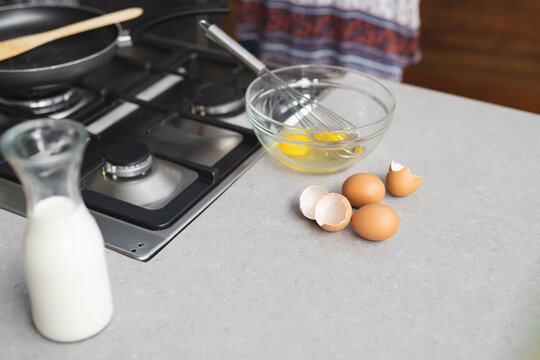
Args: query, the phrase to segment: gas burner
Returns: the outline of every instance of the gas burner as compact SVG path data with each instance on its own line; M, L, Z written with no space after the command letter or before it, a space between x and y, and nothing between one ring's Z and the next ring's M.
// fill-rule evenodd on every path
M126 141L124 142L118 143L108 148L105 153L104 156L106 162L103 168L104 173L114 179L121 178L132 178L145 175L147 171L151 169L152 165L152 157L147 146L139 142L133 141Z
M122 201L150 210L160 209L166 205L182 191L197 179L197 173L188 169L167 161L152 156L148 147L142 143L130 140L111 145L104 153L105 163L101 172L96 172L90 177L85 186L86 188Z
M109 63L72 83L60 83L32 88L11 89L6 93L0 93L0 134L12 126L32 118L72 119L83 124L91 134L81 166L81 195L100 227L107 247L135 259L147 261L176 236L229 187L263 153L245 112L244 93L254 77L253 73L226 54L215 50L169 41L160 37L145 37L144 41L134 47L121 49ZM22 191L9 164L0 160L0 207L24 215L26 205Z
M238 82L232 81L216 81L212 82L206 82L198 86L196 90L197 97L191 107L192 112L203 116L208 115L223 115L235 112L242 109L245 103L243 92Z
M44 115L67 109L74 105L81 100L84 94L83 90L76 88L69 88L71 89L61 91L53 94L49 94L45 97L41 98L33 98L35 97L28 98L16 96L5 96L0 97L0 104L4 105L4 106L21 110L34 115Z

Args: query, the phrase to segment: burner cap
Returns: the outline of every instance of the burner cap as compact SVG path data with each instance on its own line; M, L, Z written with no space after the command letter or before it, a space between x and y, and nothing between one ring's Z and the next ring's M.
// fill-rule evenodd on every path
M152 158L148 147L140 142L127 140L123 142L118 143L111 146L105 152L104 157L106 162L104 168L105 173L115 178L130 178L143 175L152 167Z
M202 115L223 115L241 109L244 104L244 94L238 82L234 81L217 81L213 82L206 82L200 85L196 90L197 98L192 106L194 111Z
M30 112L31 114L38 115L50 114L57 111L67 109L79 101L83 96L83 90L76 88L72 88L70 89L64 90L57 92L48 94L43 97L26 97L1 95L0 100L0 104L10 107L21 109Z

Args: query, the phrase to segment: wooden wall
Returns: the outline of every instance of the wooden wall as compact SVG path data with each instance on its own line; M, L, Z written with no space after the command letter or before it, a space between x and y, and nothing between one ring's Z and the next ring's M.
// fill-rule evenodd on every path
M404 82L529 111L540 113L540 0L421 0L421 42L423 57L420 63L405 70Z

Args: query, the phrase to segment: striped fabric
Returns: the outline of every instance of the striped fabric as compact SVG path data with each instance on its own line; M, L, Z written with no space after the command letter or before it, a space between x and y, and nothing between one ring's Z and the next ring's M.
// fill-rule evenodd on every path
M240 21L237 25L237 36L243 45L270 66L281 66L308 63L339 65L360 70L382 78L400 81L405 67L418 61L421 57L419 45L419 0L242 0Z

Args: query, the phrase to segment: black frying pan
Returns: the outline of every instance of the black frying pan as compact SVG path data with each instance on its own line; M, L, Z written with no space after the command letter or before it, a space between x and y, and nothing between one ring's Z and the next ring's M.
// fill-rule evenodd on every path
M59 39L17 56L0 62L0 95L21 96L30 97L51 92L68 86L83 76L109 62L115 54L121 29L120 25L113 25L60 39ZM20 36L42 32L103 14L101 10L77 6L12 6L0 8L0 41ZM168 10L163 13L144 17L133 26L132 39L135 43L145 30L165 20L192 15L229 12L228 5L193 5Z

